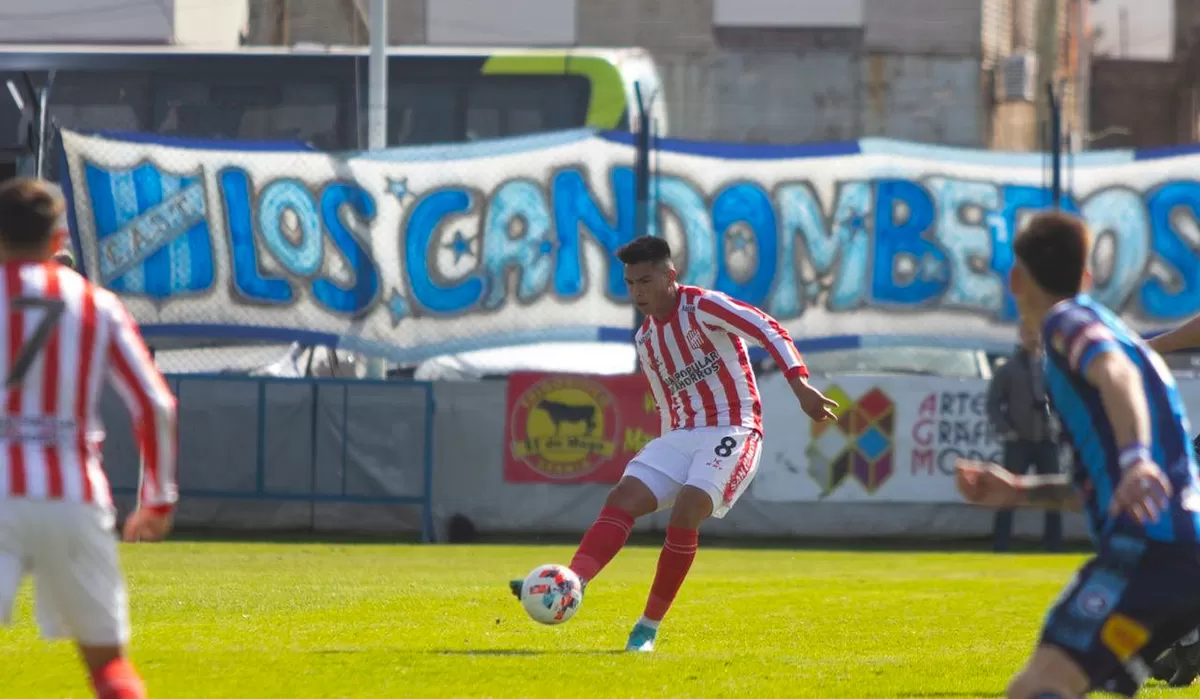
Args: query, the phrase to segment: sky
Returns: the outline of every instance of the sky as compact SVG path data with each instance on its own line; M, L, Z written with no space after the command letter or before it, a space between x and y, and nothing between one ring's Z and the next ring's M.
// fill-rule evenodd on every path
M1100 0L1091 6L1090 13L1093 25L1102 29L1104 36L1098 41L1098 50L1113 56L1118 56L1120 7L1126 7L1128 20L1128 50L1127 57L1143 59L1166 59L1170 57L1173 40L1173 0Z

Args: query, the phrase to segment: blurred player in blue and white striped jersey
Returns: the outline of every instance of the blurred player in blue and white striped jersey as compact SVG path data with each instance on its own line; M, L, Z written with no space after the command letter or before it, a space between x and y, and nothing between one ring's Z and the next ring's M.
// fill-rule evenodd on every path
M1015 260L1010 281L1023 326L1040 332L1045 347L1047 392L1064 428L1063 433L1075 453L1074 472L1059 476L1015 476L997 465L960 461L957 477L959 489L969 501L1002 509L1021 505L1081 510L1086 516L1098 554L1085 564L1050 611L1034 656L1008 687L1008 696L1023 699L1080 697L1091 691L1108 691L1133 696L1150 674L1150 664L1160 652L1200 622L1200 478L1191 447L1187 418L1174 379L1160 357L1114 315L1084 293L1089 285L1090 234L1081 219L1057 212L1036 216L1014 241Z

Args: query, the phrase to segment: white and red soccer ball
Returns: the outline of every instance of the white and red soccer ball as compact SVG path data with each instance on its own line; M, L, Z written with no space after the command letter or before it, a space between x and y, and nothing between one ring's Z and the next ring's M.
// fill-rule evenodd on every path
M546 564L537 567L526 577L522 585L520 600L527 613L535 622L550 625L560 624L572 618L579 608L583 599L583 586L577 575L564 565Z

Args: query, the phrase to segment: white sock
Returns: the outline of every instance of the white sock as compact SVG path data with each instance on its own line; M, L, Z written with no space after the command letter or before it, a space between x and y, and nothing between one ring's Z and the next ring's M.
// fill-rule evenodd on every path
M1196 629L1181 638L1179 642L1181 646L1190 646L1200 642L1200 629Z
M654 630L658 630L661 620L657 621L649 619L642 615L638 623Z

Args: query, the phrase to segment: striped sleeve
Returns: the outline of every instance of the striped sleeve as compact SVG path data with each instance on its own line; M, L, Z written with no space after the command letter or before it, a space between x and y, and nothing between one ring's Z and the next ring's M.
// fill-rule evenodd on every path
M809 373L789 334L777 321L753 306L735 300L722 293L708 292L702 295L697 303L697 313L702 323L737 335L766 349L789 381L798 376L807 378Z
M108 349L109 379L129 410L143 461L139 491L139 506L164 513L170 512L178 499L177 475L178 444L176 400L150 355L136 324L118 299L110 297L112 331Z
M1066 360L1071 371L1081 375L1085 374L1092 361L1105 352L1120 349L1120 344L1110 328L1091 311L1081 306L1070 306L1060 310L1048 319L1046 329L1049 333L1048 350L1057 354Z

